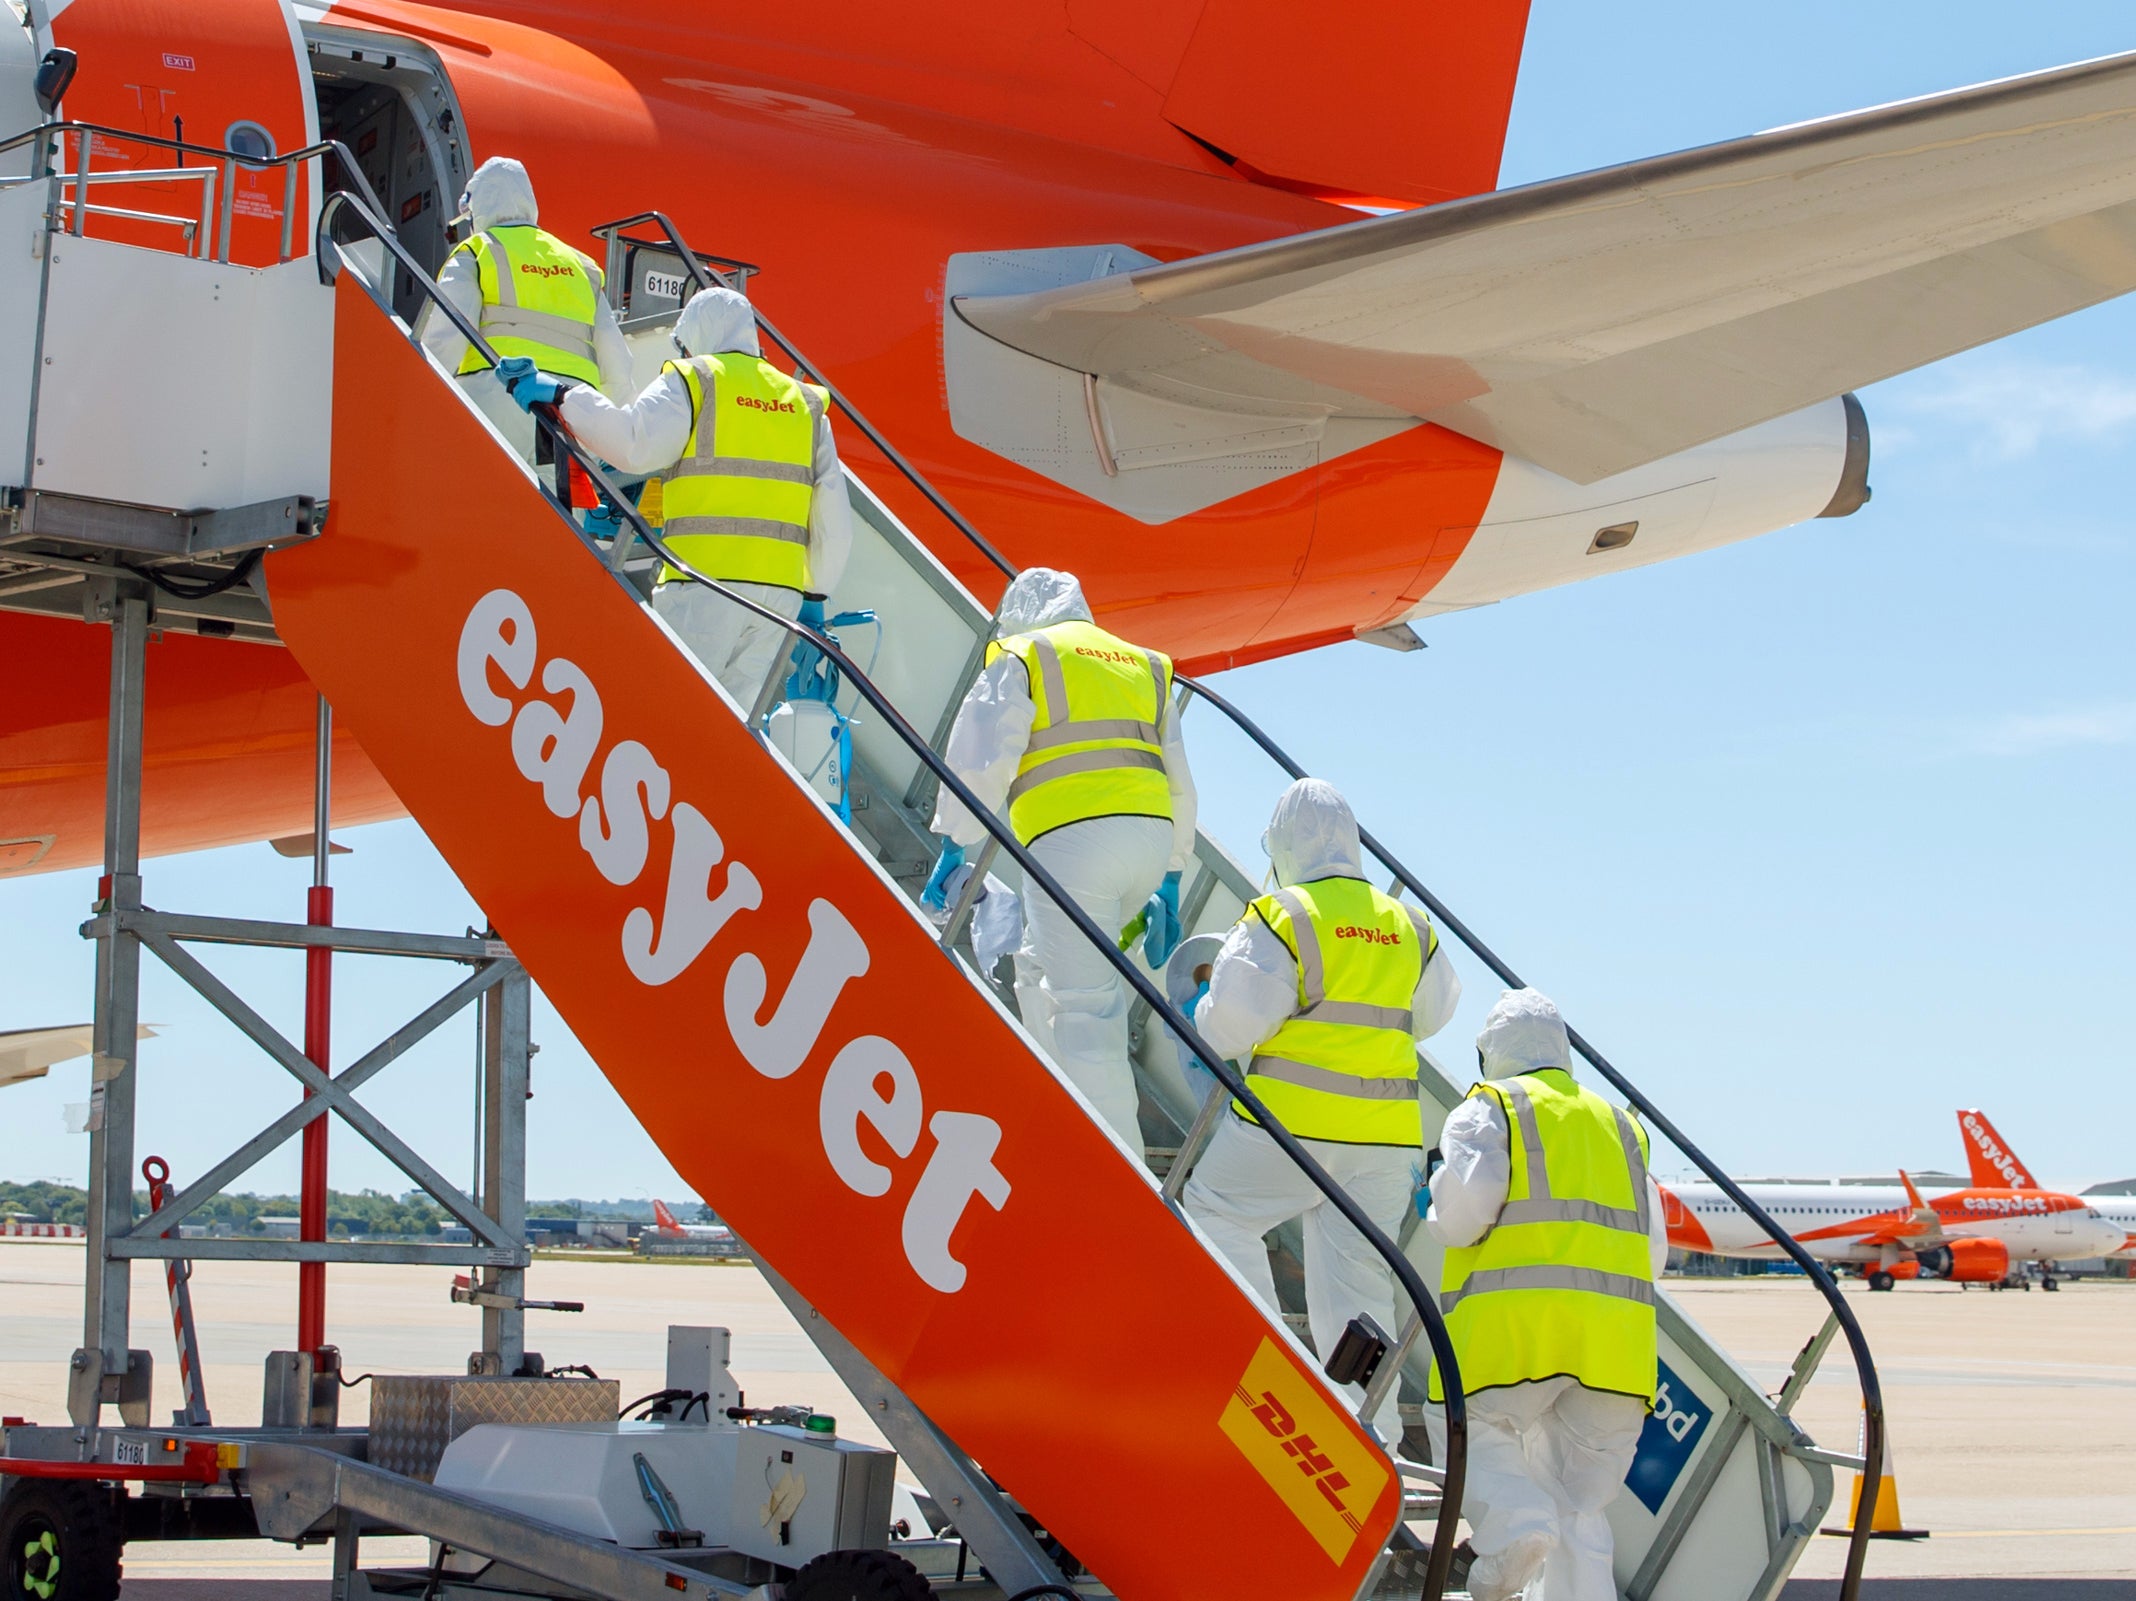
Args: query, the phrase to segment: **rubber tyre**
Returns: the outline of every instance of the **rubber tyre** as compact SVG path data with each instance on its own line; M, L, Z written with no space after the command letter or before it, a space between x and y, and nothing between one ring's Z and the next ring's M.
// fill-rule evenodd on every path
M116 1601L120 1593L122 1534L111 1491L91 1483L16 1479L0 1505L0 1595L11 1601Z
M825 1553L805 1563L784 1586L785 1601L929 1601L933 1593L927 1579L906 1559L884 1550L844 1550Z
M2051 1277L2044 1277L2041 1284L2043 1292L2058 1292L2061 1280Z
M1880 1269L1867 1274L1868 1288L1873 1292L1889 1292L1893 1290L1896 1282L1893 1275Z

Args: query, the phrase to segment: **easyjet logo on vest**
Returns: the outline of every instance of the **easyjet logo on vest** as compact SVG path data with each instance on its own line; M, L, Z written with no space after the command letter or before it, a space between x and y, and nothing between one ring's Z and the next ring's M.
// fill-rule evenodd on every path
M1333 934L1336 939L1361 940L1377 945L1388 946L1399 946L1402 942L1400 934L1359 925L1343 924L1334 928Z
M1079 645L1073 647L1076 655L1102 660L1133 667L1146 667L1145 660L1128 651Z
M732 398L738 407L778 414L795 414L798 410L797 403L790 401L778 401L768 400L744 394L737 394Z
M619 934L627 971L649 989L670 983L694 966L737 915L764 906L764 887L745 862L728 860L719 830L698 807L671 794L670 775L647 745L626 739L607 748L593 793L585 793L602 743L602 698L585 670L561 655L538 662L536 618L515 592L496 588L470 608L457 646L457 678L463 701L479 724L508 730L514 763L561 823L576 819L577 842L595 870L613 886L637 885L651 860L654 824L665 822L670 854L660 908L640 904L626 914ZM992 1163L1002 1132L993 1118L946 1108L925 1116L925 1089L907 1055L890 1040L867 1033L838 1046L817 1089L817 1129L831 1168L856 1195L878 1199L890 1194L895 1174L862 1146L858 1125L865 1123L901 1163L915 1156L923 1126L934 1137L902 1213L901 1240L908 1263L923 1283L946 1294L962 1288L967 1270L950 1252L952 1236L976 1196L998 1213L1011 1193L1011 1183ZM771 984L761 957L736 948L725 968L722 1013L734 1046L755 1072L770 1081L792 1081L820 1043L832 1009L847 984L869 971L868 945L832 901L817 897L807 906L810 940L770 1019L759 1021ZM516 701L495 691L491 669L515 690L525 691L540 665L540 693Z
M566 277L574 277L578 275L578 269L565 265L549 264L521 263L516 266L519 273L543 278Z

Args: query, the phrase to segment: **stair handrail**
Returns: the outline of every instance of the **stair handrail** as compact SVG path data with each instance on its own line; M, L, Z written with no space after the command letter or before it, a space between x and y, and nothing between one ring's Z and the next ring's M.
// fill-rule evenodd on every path
M1089 942L1103 954L1135 994L1161 1016L1223 1089L1253 1116L1286 1157L1384 1260L1415 1312L1439 1366L1444 1392L1447 1451L1438 1517L1426 1569L1421 1601L1442 1601L1453 1557L1465 1479L1468 1428L1465 1400L1456 1355L1435 1298L1409 1259L1260 1100L1239 1072L1223 1059L1144 973L932 748L929 742L833 639L795 619L786 617L696 570L671 549L609 477L603 464L554 419L534 412L558 452L568 455L608 497L625 529L614 536L618 545L639 538L674 570L828 656L897 737L963 805L1028 878L1043 889ZM422 293L491 368L500 360L475 325L448 299L363 199L339 190L322 205L315 236L321 282L331 286L346 263L330 233L332 219L343 211L353 212L421 286ZM600 555L592 538L559 506L581 541ZM376 301L381 291L358 271L358 280Z
M340 139L328 138L289 152L265 156L248 155L226 146L210 145L85 121L71 120L44 123L0 141L0 156L29 144L33 146L32 170L28 177L11 183L43 182L53 178L77 182L75 233L81 233L87 209L86 182L95 139L102 138L177 152L181 156L195 154L214 159L226 174L239 167L255 170L285 169L287 174L279 261L293 260L296 174L299 164L330 154L338 158L345 176L356 186L387 236L398 237L375 193L348 147ZM46 139L71 133L77 137L77 160L72 170L52 167ZM218 260L228 260L234 192L225 179ZM107 169L101 175L114 182L143 176L121 169Z

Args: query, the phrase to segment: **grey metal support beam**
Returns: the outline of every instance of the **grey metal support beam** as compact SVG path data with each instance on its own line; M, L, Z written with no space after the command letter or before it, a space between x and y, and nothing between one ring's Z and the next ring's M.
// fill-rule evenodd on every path
M344 1085L323 1073L200 962L167 935L149 935L143 941L166 964L257 1045L307 1087L370 1144L431 1195L478 1238L495 1247L513 1250L520 1243L504 1235L474 1202L351 1097Z
M310 1242L290 1239L230 1237L222 1238L152 1239L129 1238L112 1241L113 1255L127 1259L238 1260L292 1262L306 1261L489 1266L523 1264L527 1257L527 1247L503 1248L478 1242L466 1245L432 1245L409 1242L376 1242L352 1239Z
M152 1222L145 1216L128 1233L127 1238L143 1238L168 1232L309 1123L332 1110L332 1102L312 1096L298 1102L158 1210ZM473 1001L489 993L508 971L520 971L514 963L490 963L478 969L335 1078L343 1094L352 1094L377 1073Z
M517 1241L525 1237L525 1125L529 1059L531 986L524 969L514 965L484 999L484 1150L482 1208L504 1233ZM524 1312L520 1307L483 1305L483 1354L497 1363L495 1371L508 1375L518 1372L524 1355ZM486 1290L517 1302L526 1292L523 1266L495 1266L484 1273Z
M83 1348L76 1353L69 1388L69 1412L78 1426L98 1424L103 1403L118 1400L129 1362L130 1265L109 1251L111 1239L131 1227L140 956L139 941L116 928L98 941L95 980ZM103 909L123 913L141 906L140 816L146 652L151 614L145 591L118 590L111 608L112 648L108 720Z
M512 953L505 941L475 937L434 935L195 915L138 909L112 920L122 929L141 936L158 934L189 941L290 949L331 948L343 954L386 955L478 962L509 958ZM82 931L86 937L100 937L106 920L99 918L85 924Z
M1039 1585L1066 1586L1064 1575L1033 1537L1005 1495L965 1453L791 1285L758 1258L761 1273L903 1461L917 1475L1005 1596Z

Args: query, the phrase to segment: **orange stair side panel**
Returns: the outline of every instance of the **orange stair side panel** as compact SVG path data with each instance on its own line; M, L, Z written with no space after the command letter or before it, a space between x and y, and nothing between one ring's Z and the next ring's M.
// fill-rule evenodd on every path
M1238 1594L1343 1601L1357 1593L1398 1512L1396 1477L1301 1355L1161 1202L1150 1182L934 944L932 932L742 723L653 617L567 529L465 404L347 278L336 309L334 507L322 538L268 558L269 587L282 636L680 1173L762 1254L1116 1592L1132 1601Z

